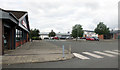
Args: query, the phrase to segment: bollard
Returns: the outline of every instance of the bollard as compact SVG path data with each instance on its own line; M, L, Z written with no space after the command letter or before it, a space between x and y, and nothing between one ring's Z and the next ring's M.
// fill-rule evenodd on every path
M63 59L65 57L64 50L64 45L62 46L63 50Z
M71 54L71 45L69 45L69 54Z

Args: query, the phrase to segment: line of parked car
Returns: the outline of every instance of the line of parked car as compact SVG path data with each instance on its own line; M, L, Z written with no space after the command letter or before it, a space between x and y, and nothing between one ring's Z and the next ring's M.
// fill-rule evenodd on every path
M79 39L84 39L92 41L99 41L99 38L97 37L82 37Z
M46 37L43 39L57 39L55 40L64 39L73 39L73 37L60 37L54 36L56 37Z
M54 36L56 37L51 37L49 38L47 37L43 39L56 39L54 40L65 39L63 40L68 39L73 39L73 37L60 37ZM97 37L80 37L77 39L84 39L92 41L99 41L99 38Z

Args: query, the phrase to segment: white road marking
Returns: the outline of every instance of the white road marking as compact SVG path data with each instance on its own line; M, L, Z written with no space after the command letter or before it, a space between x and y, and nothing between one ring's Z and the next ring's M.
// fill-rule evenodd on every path
M92 51L95 53L107 56L111 57L115 57L115 56L110 54L97 51Z
M112 51L117 51L118 53L118 50L114 50Z
M103 51L105 52L118 55L120 53L116 52L110 51L105 50L107 51Z
M77 57L77 58L84 59L91 59L89 58L77 53L73 53L73 55Z
M96 58L102 58L104 57L91 53L87 52L83 52L81 53L86 54Z
M120 52L119 50L114 50L112 51L119 52Z

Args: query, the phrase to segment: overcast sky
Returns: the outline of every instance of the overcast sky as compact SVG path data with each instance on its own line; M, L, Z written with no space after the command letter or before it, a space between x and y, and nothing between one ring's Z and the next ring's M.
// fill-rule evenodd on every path
M84 30L93 30L95 29L97 25L100 21L107 25L110 29L117 29L118 27L118 1L120 0L0 0L0 6L2 9L9 10L27 11L28 12L30 28L36 28L40 30L40 32L49 32L53 29L56 32L67 33L67 32L72 30L72 27L76 24L81 24Z

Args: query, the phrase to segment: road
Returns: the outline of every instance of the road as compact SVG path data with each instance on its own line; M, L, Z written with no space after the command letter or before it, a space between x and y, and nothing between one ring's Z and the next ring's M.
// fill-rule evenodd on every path
M74 53L79 54L73 58L69 60L63 61L53 62L37 63L33 63L19 64L11 65L3 66L3 68L118 68L118 55L114 53L110 53L112 52L110 51L115 52L115 50L118 50L118 42L116 41L98 41L100 42L96 41L87 41L83 42L77 41L78 42L74 41L47 41L49 42L56 45L60 47L62 47L63 44L65 47L65 49L69 49L70 44L71 45L72 53ZM88 58L90 59L85 59L84 57ZM97 53L94 52L97 51ZM85 56L83 57L80 56Z

